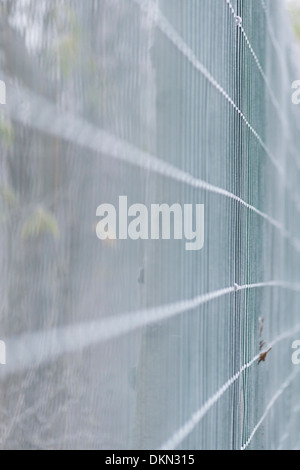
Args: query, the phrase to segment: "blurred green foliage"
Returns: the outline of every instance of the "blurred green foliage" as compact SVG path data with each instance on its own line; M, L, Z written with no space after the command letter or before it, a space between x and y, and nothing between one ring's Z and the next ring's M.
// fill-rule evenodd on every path
M292 23L294 32L297 40L300 42L300 1L298 0L289 0L291 1L287 1L288 10L290 13Z
M59 64L63 74L66 77L70 75L80 54L80 43L81 37L79 24L72 9L65 6L62 10L61 6L56 8L52 11L54 25L57 32L58 41L55 46L55 52L58 58Z
M4 203L10 207L15 207L17 204L17 198L15 193L12 187L7 185L5 185L0 188L0 192L1 198Z
M22 238L26 240L38 237L42 235L49 234L55 238L59 238L59 229L58 224L54 216L44 208L40 207L26 220L23 226L21 234Z
M9 148L10 148L13 143L14 137L14 133L13 128L9 120L7 119L2 115L0 115L0 140L4 146L4 147Z

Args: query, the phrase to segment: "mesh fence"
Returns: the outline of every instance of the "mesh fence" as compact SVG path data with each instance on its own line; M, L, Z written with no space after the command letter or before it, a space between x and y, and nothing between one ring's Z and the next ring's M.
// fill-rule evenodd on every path
M292 364L292 343L300 337L299 295L300 279L299 108L291 103L292 82L300 78L289 19L282 0L43 0L1 0L0 33L0 79L6 83L6 105L1 105L0 136L1 188L0 277L1 339L6 343L6 365L0 366L0 445L2 449L294 449L300 447L299 369ZM204 205L204 247L199 251L186 251L186 240L123 240L113 234L102 242L96 237L97 207L104 202L119 208L119 196L127 196L129 204ZM266 351L266 361L257 364Z

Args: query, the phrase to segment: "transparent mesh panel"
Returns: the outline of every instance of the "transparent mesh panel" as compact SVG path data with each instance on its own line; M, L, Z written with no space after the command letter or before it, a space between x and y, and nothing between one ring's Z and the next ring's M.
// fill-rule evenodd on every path
M0 79L6 83L6 105L0 105L0 294L0 340L6 344L6 365L0 365L0 449L294 449L300 447L299 367L292 365L292 342L300 338L300 189L299 182L300 160L299 108L291 103L293 81L300 78L290 22L282 0L5 0L0 1ZM99 240L96 235L98 205L110 203L118 209L120 196L128 196L128 204L205 204L205 239L202 251L186 251L186 240ZM258 365L259 355L272 347L264 362ZM259 336L262 317L265 325ZM260 352L259 341L266 341Z

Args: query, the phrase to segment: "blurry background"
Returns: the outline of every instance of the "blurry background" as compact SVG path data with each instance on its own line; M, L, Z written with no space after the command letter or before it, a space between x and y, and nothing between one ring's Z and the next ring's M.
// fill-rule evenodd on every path
M295 34L295 37L298 43L300 40L300 4L299 0L286 0L287 8L291 18L292 22L293 29Z
M300 203L299 108L291 103L291 83L300 78L299 61L290 19L282 0L0 0L0 79L7 83L7 105L0 108L0 319L0 337L7 345L7 366L0 366L0 449L135 449L139 448L226 449L291 449L300 447L299 375L291 360L291 343L300 337L299 295ZM103 203L118 204L119 195L127 195L129 203L205 204L205 245L201 252L185 252L185 241L99 241L96 236L96 208ZM296 36L299 28L296 2L289 4ZM259 353L273 346L264 364L257 365ZM264 318L264 331L259 335L259 318Z

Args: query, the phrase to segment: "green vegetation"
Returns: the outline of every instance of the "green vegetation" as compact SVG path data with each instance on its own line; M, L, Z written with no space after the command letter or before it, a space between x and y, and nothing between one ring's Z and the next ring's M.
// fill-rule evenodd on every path
M294 32L297 40L300 42L300 1L298 0L290 0L287 2L288 10L290 13L291 18Z
M44 208L40 207L26 220L23 226L21 234L22 238L26 240L38 237L44 234L51 234L55 238L59 238L59 229L58 224L54 216Z

